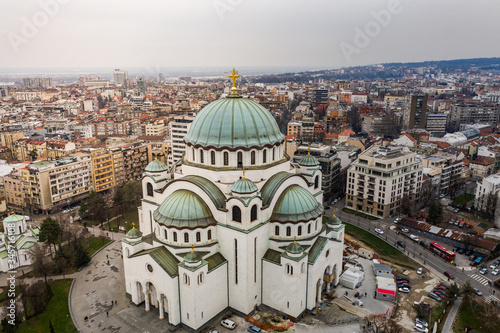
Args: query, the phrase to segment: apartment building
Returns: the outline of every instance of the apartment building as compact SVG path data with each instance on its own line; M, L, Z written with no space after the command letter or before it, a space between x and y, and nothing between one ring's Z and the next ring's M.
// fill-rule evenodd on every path
M409 196L411 202L419 200L419 194L422 184L422 166L417 154L412 152L406 147L389 147L373 146L361 154L348 170L346 196L346 207L364 213L385 218L396 214L399 210L401 200L405 194Z
M497 125L500 119L500 106L493 104L472 103L466 104L453 105L451 108L448 130L450 132L458 131L461 124L489 124L493 126Z
M419 128L425 128L426 124L427 116L427 107L428 95L411 95L406 97L403 109L403 123L404 127L408 129Z
M446 195L451 193L455 186L461 183L464 170L463 159L457 159L456 155L450 154L443 152L439 152L437 153L422 159L422 166L427 169L425 173L431 174L433 178L439 178L439 192Z
M25 138L24 137L24 132L0 132L0 136L1 144L2 146L7 147L12 151L15 143L17 140Z
M115 173L113 165L114 160L114 156L112 152L103 148L92 150L90 152L92 163L93 185L93 190L96 192L100 192L108 190L115 186Z
M51 160L58 159L69 155L75 152L75 145L73 142L63 141L48 141L47 144L47 158Z
M26 206L25 197L26 199L24 182L23 177L22 168L15 168L8 176L2 177L3 189L3 194L5 197L8 210L14 211L19 213L23 212Z
M172 153L168 155L168 166L170 167L174 165L178 160L180 160L185 152L185 143L183 139L187 134L194 118L193 116L177 116L168 125L170 136L171 145L171 149Z
M300 122L289 122L287 126L287 135L295 135L295 137L300 139L302 134L302 123Z
M148 136L162 136L166 135L168 131L168 127L166 125L163 120L159 121L155 121L154 123L148 124L145 125L145 135Z
M13 153L15 157L18 161L25 161L32 160L36 155L35 159L42 158L47 158L47 142L45 141L26 139L23 138L16 141L13 146Z
M73 156L55 161L40 161L32 163L26 168L29 175L27 187L27 198L31 203L33 209L39 213L49 213L54 210L61 209L87 197L92 189L92 166L90 154L78 153Z
M486 210L488 202L488 197L494 195L498 195L500 188L500 174L495 174L484 178L476 183L476 191L474 205L477 210Z
M123 156L124 179L124 183L127 183L133 180L137 180L141 179L143 174L144 170L148 163L148 145L143 143L136 143L121 147Z

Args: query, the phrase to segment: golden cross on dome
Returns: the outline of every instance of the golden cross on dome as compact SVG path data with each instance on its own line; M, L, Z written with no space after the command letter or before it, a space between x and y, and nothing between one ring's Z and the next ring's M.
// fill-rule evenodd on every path
M242 171L243 174L242 179L245 179L245 172L246 172L244 168Z
M308 155L310 155L310 152L311 148L309 146L308 148Z
M333 215L331 216L335 217L335 213L336 209L333 210Z
M133 224L133 229L135 229L135 223L133 221L132 226Z
M192 246L192 254L194 251L194 244L190 245Z
M232 73L227 76L232 80L232 85L233 85L231 89L231 93L232 95L236 95L237 93L236 83L236 79L240 77L236 72L234 68L233 67Z
M296 244L296 236L294 236L294 244Z

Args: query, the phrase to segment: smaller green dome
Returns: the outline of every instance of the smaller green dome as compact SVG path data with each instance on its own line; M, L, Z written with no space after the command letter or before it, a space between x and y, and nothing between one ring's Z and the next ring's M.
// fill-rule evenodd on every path
M24 216L16 214L12 213L14 214L9 215L8 217L4 219L4 222L8 223L12 223L22 221L24 218Z
M339 218L335 216L332 216L328 218L327 221L328 224L333 224L335 225L342 224L342 222Z
M135 229L135 226L134 228L128 231L126 235L126 237L132 239L141 238L143 234L142 233L139 229Z
M298 185L291 185L282 192L275 206L271 217L271 221L282 222L304 222L319 217L323 212L323 207L308 190Z
M312 156L309 152L308 154L302 157L299 162L299 165L304 166L316 166L320 164L316 157Z
M200 262L202 260L202 256L200 253L196 252L194 250L184 256L184 262L193 264L196 263Z
M235 182L231 187L231 191L235 193L242 194L250 194L256 192L258 189L256 185L250 180L243 177Z
M148 172L160 172L167 171L168 169L167 165L163 162L160 160L155 159L146 166L145 171Z
M291 254L299 254L303 253L304 250L302 246L295 241L294 242L289 244L286 248L286 252L290 253Z

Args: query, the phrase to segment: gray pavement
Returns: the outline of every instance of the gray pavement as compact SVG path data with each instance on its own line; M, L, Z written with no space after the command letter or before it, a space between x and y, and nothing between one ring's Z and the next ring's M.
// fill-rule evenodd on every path
M442 333L452 333L452 326L460 306L462 299L460 296L455 302L453 306L448 315L443 327Z

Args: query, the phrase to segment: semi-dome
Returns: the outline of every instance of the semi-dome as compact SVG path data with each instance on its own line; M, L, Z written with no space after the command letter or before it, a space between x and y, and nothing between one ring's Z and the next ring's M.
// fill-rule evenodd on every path
M196 147L229 148L231 149L270 146L280 143L284 140L284 135L281 133L277 124L270 112L257 102L235 95L231 95L226 98L219 99L209 104L201 110L192 123L188 132L184 139L185 142Z
M177 190L167 197L153 215L154 219L159 223L178 228L190 228L205 227L216 223L210 210L208 207L198 195L193 192L186 190Z
M308 190L298 185L291 185L283 191L275 206L271 217L271 221L284 222L295 222L308 221L321 215L323 211L323 207L312 195Z
M256 192L258 189L256 185L250 180L245 178L241 178L236 181L230 188L232 192L239 194L250 194Z
M148 172L160 172L167 171L168 169L167 165L163 162L160 160L155 159L146 166L145 171Z

